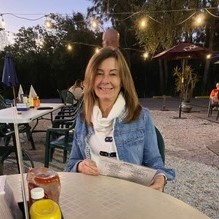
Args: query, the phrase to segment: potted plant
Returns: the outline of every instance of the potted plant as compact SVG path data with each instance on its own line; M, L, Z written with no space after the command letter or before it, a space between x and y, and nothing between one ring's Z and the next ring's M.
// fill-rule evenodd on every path
M198 76L191 67L190 65L185 65L184 70L183 72L181 69L182 68L176 67L174 69L173 74L175 77L175 87L177 92L181 92L180 93L182 100L182 111L185 112L190 112L192 108L190 101L192 97L194 89L198 81Z

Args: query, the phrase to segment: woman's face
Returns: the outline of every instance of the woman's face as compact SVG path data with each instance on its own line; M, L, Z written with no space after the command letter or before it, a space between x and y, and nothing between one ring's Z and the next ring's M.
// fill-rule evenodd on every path
M106 103L109 104L113 104L116 100L121 88L121 80L119 75L119 71L117 62L115 58L107 58L99 65L96 74L94 84L94 89L95 93L98 98L100 103L102 104Z

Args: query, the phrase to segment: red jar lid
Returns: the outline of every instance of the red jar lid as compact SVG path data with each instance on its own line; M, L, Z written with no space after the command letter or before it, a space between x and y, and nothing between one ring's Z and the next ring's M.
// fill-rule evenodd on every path
M35 182L39 183L48 184L46 183L59 182L60 184L60 179L58 174L55 171L48 168L42 167L37 167L39 168L34 168L30 169L27 175L27 179L28 181L32 179L34 179Z

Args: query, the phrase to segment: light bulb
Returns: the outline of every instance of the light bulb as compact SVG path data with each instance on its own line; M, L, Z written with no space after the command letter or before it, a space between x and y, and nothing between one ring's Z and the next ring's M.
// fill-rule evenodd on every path
M5 23L3 17L1 15L0 22L0 31L5 29Z
M198 15L197 15L195 19L195 25L198 26L202 25L203 24L205 19L205 15L202 13Z
M144 19L141 19L140 23L139 21L139 25L140 29L144 29L147 25L147 21L144 17Z
M53 28L52 27L52 24L51 20L47 19L46 19L44 23L44 26L49 29Z
M143 55L144 60L145 60L149 57L149 53L148 52L144 52Z
M99 53L99 50L101 49L97 48L95 49L95 53Z
M67 45L67 50L70 51L74 50L73 49L72 45L70 44Z
M206 59L210 59L211 58L211 54L207 54L206 57Z

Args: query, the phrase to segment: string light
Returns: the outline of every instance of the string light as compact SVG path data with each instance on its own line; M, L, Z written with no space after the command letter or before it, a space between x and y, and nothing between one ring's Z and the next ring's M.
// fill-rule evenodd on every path
M3 15L0 15L0 31L5 29L5 23L3 17Z
M192 9L184 8L185 9L171 10L165 10L157 11L159 10L154 11L146 10L142 10L134 13L132 12L128 12L112 13L108 13L107 11L108 16L113 15L128 15L127 17L122 20L124 20L128 19L141 13L147 13L147 17L156 22L161 24L163 23L159 21L152 17L148 15L150 12L157 13L163 13L180 12L196 11L196 9ZM7 15L13 16L20 19L23 19L31 21L36 21L41 19L47 17L47 15L44 15L37 18L29 18L25 17L24 18L25 14L21 14L24 16L19 16L18 14L8 13L3 13L1 14L0 15L1 17ZM219 5L216 7L212 7L201 9L204 11L205 11L212 16L216 18L219 18L219 16L216 15L209 11L212 10L218 10L219 6ZM91 26L94 30L98 30L100 26L99 22L95 19L94 18L91 22ZM194 13L184 20L180 22L177 24L175 25L179 25L184 23L191 18L197 13L195 12ZM52 28L52 22L46 20L45 22L45 26L48 28ZM4 21L3 17L0 21L0 29L1 31ZM64 14L60 14L60 16L69 16L65 14ZM37 15L35 14L26 14L26 16L33 15ZM146 23L144 24L142 23L141 25L146 25Z
M0 15L3 16L3 15L6 16L7 15L15 17L19 19L21 19L31 21L36 21L41 19L45 17L46 15L41 16L36 18L29 18L21 16L18 15L20 14L7 13L3 13L1 14ZM23 14L21 15L28 16L34 16L38 14Z
M52 24L50 20L46 19L44 23L44 26L49 29L53 28L52 27Z
M149 53L148 52L144 52L143 54L143 58L144 60L148 59L149 55Z
M93 30L98 30L100 26L100 25L99 21L95 18L92 18L90 23Z
M45 43L44 44L44 40L42 39L36 39L36 43L38 47L43 48Z
M205 12L212 16L216 18L219 18L219 16L218 16L214 14L209 10L215 10L219 9L219 4L218 7L209 7L208 9L204 8L201 13L197 14L197 9L190 9L186 8L177 10L166 10L156 11L142 10L134 13L132 12L111 13L110 14L108 10L107 12L108 15L126 15L128 16L122 20L124 20L128 19L140 14L146 14L140 21L138 25L140 29L144 29L146 28L148 24L148 20L150 19L162 25L163 23L148 15L151 11L153 14L158 13L182 12L194 11L194 13L190 14L189 17L178 23L175 25L180 25L192 18L196 20L196 24L197 26L202 25L205 20L205 16L204 12ZM0 31L5 29L5 23L3 17L3 15L10 15L20 19L23 19L31 21L35 21L39 20L43 18L46 18L44 24L47 29L49 29L53 28L53 24L51 19L46 15L41 16L37 18L32 19L23 16L18 16L17 14L7 13L3 13L5 14L0 14ZM90 22L90 24L91 28L97 31L101 28L100 22L96 18L92 18ZM39 40L38 39L37 44L40 48L44 46L44 42L43 40ZM71 44L68 44L66 47L68 51L72 51L73 48ZM144 52L142 56L146 60L149 56L148 52ZM93 46L97 46L78 42L73 42L76 44L86 45ZM95 52L99 52L99 48L95 48ZM65 14L63 14L58 14L61 16L69 16ZM30 15L32 14L28 14L28 16Z
M199 13L195 18L194 26L195 25L196 26L200 26L204 23L205 17L204 13Z
M67 49L70 53L73 49L73 46L71 44L67 44Z
M141 29L145 29L147 25L147 18L142 18L139 23L139 28Z
M53 25L51 20L47 15L45 16L46 18L44 22L44 26L48 29L52 29Z
M99 48L95 48L95 53L99 53L100 49Z
M211 58L212 54L207 54L206 57L206 59L210 60L209 59Z

